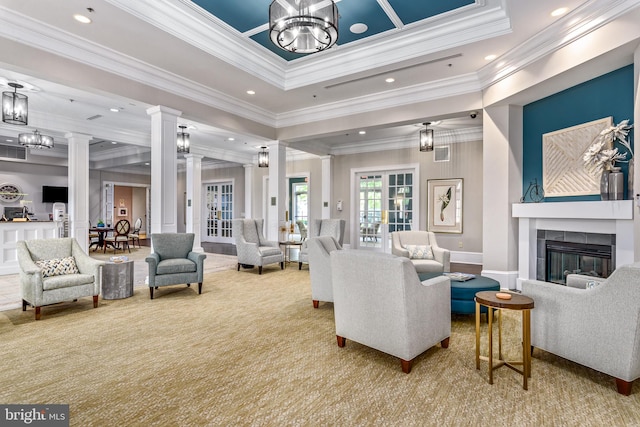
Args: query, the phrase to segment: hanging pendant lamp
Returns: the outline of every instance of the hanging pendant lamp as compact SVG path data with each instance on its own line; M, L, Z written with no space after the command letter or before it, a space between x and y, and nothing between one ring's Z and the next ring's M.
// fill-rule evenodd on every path
M12 92L3 92L2 97L2 121L9 124L22 125L27 125L28 121L28 99L26 95L18 93L17 90L23 88L23 85L11 82L7 84L15 90Z

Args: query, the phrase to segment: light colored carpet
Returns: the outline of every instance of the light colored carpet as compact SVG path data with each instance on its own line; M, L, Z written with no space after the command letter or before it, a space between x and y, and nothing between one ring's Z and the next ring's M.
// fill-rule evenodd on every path
M528 392L522 389L522 376L504 367L496 371L494 385L488 385L486 362L476 371L474 359L475 332L473 316L453 316L450 348L434 347L416 359L411 374L403 374L397 359L350 341L341 349L336 344L332 304L322 302L319 309L312 309L308 271L291 268L281 271L276 265L267 267L261 277L254 271L229 270L207 274L201 296L192 288L178 286L159 289L155 300L149 300L147 289L136 289L133 298L100 302L99 308L93 310L90 298L44 308L41 322L33 320L33 311L10 310L0 313L0 334L1 340L0 403L68 403L73 426L140 425L190 426L209 425L382 425L554 425L571 426L640 425L640 395L637 385L631 397L618 395L612 378L537 350L534 355L532 375ZM516 357L519 346L519 316L504 316L506 354Z

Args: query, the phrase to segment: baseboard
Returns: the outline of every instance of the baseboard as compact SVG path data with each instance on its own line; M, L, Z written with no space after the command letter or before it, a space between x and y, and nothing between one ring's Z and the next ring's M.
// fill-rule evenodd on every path
M471 264L482 265L483 260L482 253L470 252L454 251L450 251L450 262L454 263Z

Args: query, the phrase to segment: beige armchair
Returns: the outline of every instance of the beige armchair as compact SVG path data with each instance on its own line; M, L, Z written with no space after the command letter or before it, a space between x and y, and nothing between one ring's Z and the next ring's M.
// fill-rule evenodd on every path
M308 231L308 238L323 236L330 236L334 238L341 247L343 244L345 224L345 220L339 219L323 219L319 220L313 220L310 224ZM308 241L304 241L301 246L299 254L299 270L303 269L301 264L309 262L308 245Z
M258 266L259 274L262 274L263 266L275 263L280 263L281 269L284 269L284 255L279 246L278 242L266 240L263 234L263 226L264 220L260 219L232 219L232 231L236 244L238 262L237 268L240 272L240 267L251 268Z
M402 257L409 258L414 265L418 273L436 272L440 273L445 272L450 272L450 251L446 249L439 247L434 233L425 231L399 231L391 233L392 241L392 254Z
M313 307L318 309L319 305L319 301L329 302L333 302L333 294L331 272L330 253L336 250L341 250L342 248L338 242L331 236L322 236L309 239L308 248L309 246L309 268L311 284L311 291Z
M631 392L632 382L640 377L640 262L619 267L605 280L600 284L588 289L583 289L534 280L523 280L522 285L522 293L534 299L535 309L531 311L531 345L535 347L609 375L615 378L619 393L627 395Z
M448 347L451 330L451 320L450 279L441 275L421 283L414 267L408 259L387 254L360 250L337 250L330 253L333 289L335 324L338 347L345 347L346 338L400 358L403 372L409 373L414 358L438 343L444 348Z
M101 288L101 268L105 263L91 258L84 252L74 238L62 238L58 239L42 239L22 241L17 241L17 253L20 270L20 282L22 293L22 308L25 312L28 304L35 308L35 320L41 320L41 307L52 304L67 301L72 301L83 297L92 296L94 308L98 307L98 299Z

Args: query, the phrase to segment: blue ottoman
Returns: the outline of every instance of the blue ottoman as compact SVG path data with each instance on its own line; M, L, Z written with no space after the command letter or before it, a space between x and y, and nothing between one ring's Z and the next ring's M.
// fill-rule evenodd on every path
M458 314L475 314L475 293L482 291L500 291L500 285L498 281L484 276L476 275L475 278L463 282L451 280L451 312ZM421 281L423 281L441 275L436 273L422 273L418 275ZM487 313L486 307L481 306L481 313Z

